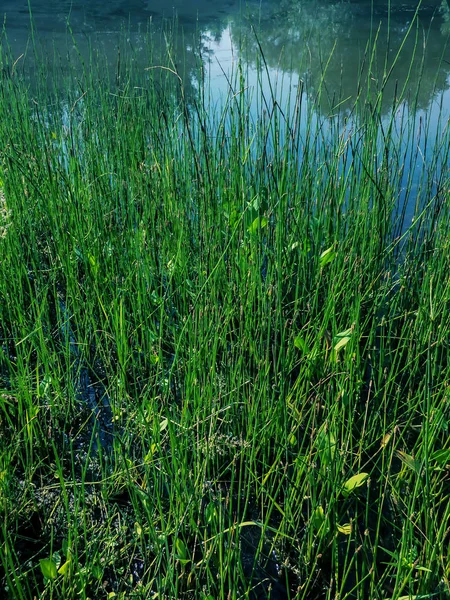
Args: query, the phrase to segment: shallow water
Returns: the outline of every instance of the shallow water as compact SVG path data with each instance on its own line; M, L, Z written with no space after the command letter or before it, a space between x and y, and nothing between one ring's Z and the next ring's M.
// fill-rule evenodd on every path
M200 61L206 80L210 82L211 106L216 106L230 91L228 76L235 70L239 58L245 64L247 84L250 89L261 87L268 98L274 89L281 106L299 90L305 89L304 108L313 97L317 116L327 128L336 106L350 113L359 92L358 81L377 87L391 64L396 63L383 90L383 114L387 116L394 100L402 92L405 101L398 107L398 122L412 118L424 156L433 154L434 140L439 140L439 128L445 126L450 110L450 47L447 43L450 30L450 8L447 0L421 0L417 24L409 29L419 2L402 0L230 0L111 0L107 2L74 0L29 0L38 47L51 57L59 56L59 64L63 69L66 60L79 52L86 57L92 49L107 57L112 73L118 64L118 44L125 34L133 49L133 60L138 71L162 62L166 43L161 29L168 31L176 20L176 37L171 56L174 65L183 71L186 94L199 86ZM30 33L30 12L27 0L0 0L0 9L16 69L22 69L33 77L34 63ZM412 190L420 188L421 164L412 165L413 175ZM407 220L411 221L415 199L413 192ZM267 69L261 75L261 48ZM423 137L418 131L428 130L426 150ZM377 37L376 51L368 52ZM255 112L261 108L255 100ZM274 87L269 87L268 75Z

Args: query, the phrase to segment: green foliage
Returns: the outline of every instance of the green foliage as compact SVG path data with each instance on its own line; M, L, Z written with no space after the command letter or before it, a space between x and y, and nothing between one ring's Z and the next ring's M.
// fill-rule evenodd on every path
M15 598L199 598L220 600L286 594L289 599L447 597L448 588L450 329L448 161L449 133L443 115L432 138L417 143L417 117L396 98L387 117L380 109L383 85L355 99L351 115L336 108L325 118L320 96L303 111L303 88L281 108L275 87L263 87L264 56L260 50L257 86L249 90L242 63L230 77L230 95L212 110L205 88L189 103L169 50L166 67L137 73L131 56L122 82L103 77L100 59L72 66L30 90L26 79L2 80L0 134L1 201L0 248L0 421L1 587ZM418 194L413 219L405 219L411 195ZM364 58L370 63L374 55L369 47Z

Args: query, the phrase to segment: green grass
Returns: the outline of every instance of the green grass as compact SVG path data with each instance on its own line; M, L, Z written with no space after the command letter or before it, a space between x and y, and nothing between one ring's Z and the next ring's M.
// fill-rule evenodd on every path
M450 140L444 116L428 161L421 163L413 98L402 118L382 116L383 81L360 96L350 115L330 109L330 117L317 117L300 89L288 106L278 106L275 87L248 89L243 65L230 78L230 94L213 114L208 109L208 88L187 95L176 73L160 68L140 72L123 52L120 76L107 77L98 57L32 83L18 73L3 78L0 93L0 180L0 499L1 509L0 584L4 598L185 598L219 600L250 598L328 599L449 598L449 581L450 264L448 151ZM415 222L407 224L404 203L417 196ZM418 183L406 175L422 164ZM403 99L398 97L391 114L398 115ZM166 68L176 71L169 54Z

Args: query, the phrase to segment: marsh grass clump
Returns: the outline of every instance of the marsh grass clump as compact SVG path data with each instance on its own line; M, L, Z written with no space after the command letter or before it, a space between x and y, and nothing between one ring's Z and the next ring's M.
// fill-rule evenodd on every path
M213 110L207 85L186 89L169 51L166 66L140 71L123 51L121 72L109 78L94 59L32 83L18 73L2 82L0 133L0 503L2 508L0 584L4 598L169 598L216 599L446 598L449 594L449 472L450 332L448 120L442 111L430 154L423 154L423 122L400 93L388 113L383 106L383 81L358 97L351 112L340 111L334 100L327 117L302 86L281 105L275 83L264 84L267 71L262 48L256 89L249 89L242 63L229 78L229 94Z

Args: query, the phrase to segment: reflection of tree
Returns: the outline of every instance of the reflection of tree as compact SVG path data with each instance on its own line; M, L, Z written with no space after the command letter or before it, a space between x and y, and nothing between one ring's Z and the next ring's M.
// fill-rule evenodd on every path
M419 16L406 40L405 36L417 3L402 3L402 10L393 10L390 19L381 16L387 3L379 1L372 6L370 1L352 2L301 0L283 0L264 5L260 10L248 10L246 19L240 23L234 22L231 26L233 39L241 39L245 35L247 42L247 52L245 59L255 64L259 62L259 47L251 26L257 21L257 34L268 66L287 72L295 72L308 81L309 91L321 89L321 109L326 112L341 100L350 109L358 93L358 85L362 82L362 94L369 84L373 92L383 86L383 74L389 71L395 59L395 65L384 88L383 97L386 111L405 85L405 93L417 94L409 102L420 108L426 107L435 93L447 88L447 78L450 71L450 52L446 47L446 37L440 33L439 26L442 16L430 17L431 3L426 4L427 10ZM435 10L440 0L434 3Z
M450 34L450 4L448 0L442 0L440 8L440 11L442 15L443 22L441 28L442 34L449 36Z
M126 85L130 72L139 73L145 78L145 69L150 66L169 66L182 76L185 98L192 97L200 77L202 61L206 61L209 55L208 44L211 37L220 39L230 17L227 7L231 10L232 6L222 0L217 0L217 7L222 16L214 19L196 13L178 20L172 9L165 11L167 18L162 16L163 12L152 14L147 5L154 6L154 2L149 3L144 0L112 0L107 3L94 2L88 3L81 0L31 0L34 42L30 43L29 15L14 13L8 15L6 28L0 40L11 65L20 57L15 69L29 79L31 85L41 85L43 81L35 80L36 73L45 71L48 85L64 84L64 75L71 70L79 72L81 82L84 66L93 63L101 64L98 76L108 78L120 88ZM178 85L177 79L173 78L175 90ZM53 19L48 18L49 14L55 15Z
M161 0L112 0L107 3L79 0L31 0L38 36L44 47L41 54L47 54L52 61L56 53L60 55L59 66L62 70L81 55L86 62L90 60L94 48L105 64L105 73L115 82L120 61L120 86L126 82L128 66L143 73L145 68L152 65L174 66L183 79L185 98L191 98L199 84L203 67L209 58L211 41L219 41L228 26L237 47L242 39L246 41L241 56L255 66L260 57L258 43L251 29L255 28L269 66L307 79L310 91L321 89L322 110L326 112L341 99L356 97L359 81L369 82L373 89L382 82L386 53L391 63L402 43L418 0L390 0L391 12L388 47L386 8L389 0L248 0L245 6L236 0L173 0L169 4ZM420 90L416 99L419 107L427 106L434 92L445 88L450 62L445 46L444 32L450 33L450 10L448 0L422 0L418 28L413 30L407 39L384 91L387 106L402 87L409 72L408 89L415 90L420 80ZM24 22L14 32L13 62L27 47ZM32 53L28 52L18 64L32 75L36 70ZM178 20L161 18L163 7L183 7ZM381 21L381 26L374 55L367 54ZM432 13L440 6L440 12L436 14L431 35L427 35ZM446 55L438 75L435 69L444 51ZM71 36L67 36L67 18L70 13ZM53 21L48 19L49 9L56 15ZM350 108L353 102L350 98L343 104ZM411 58L415 52L415 59L409 71ZM118 46L123 48L119 62ZM426 39L426 53L421 51ZM127 55L124 50L128 42ZM321 84L326 65L326 73Z

